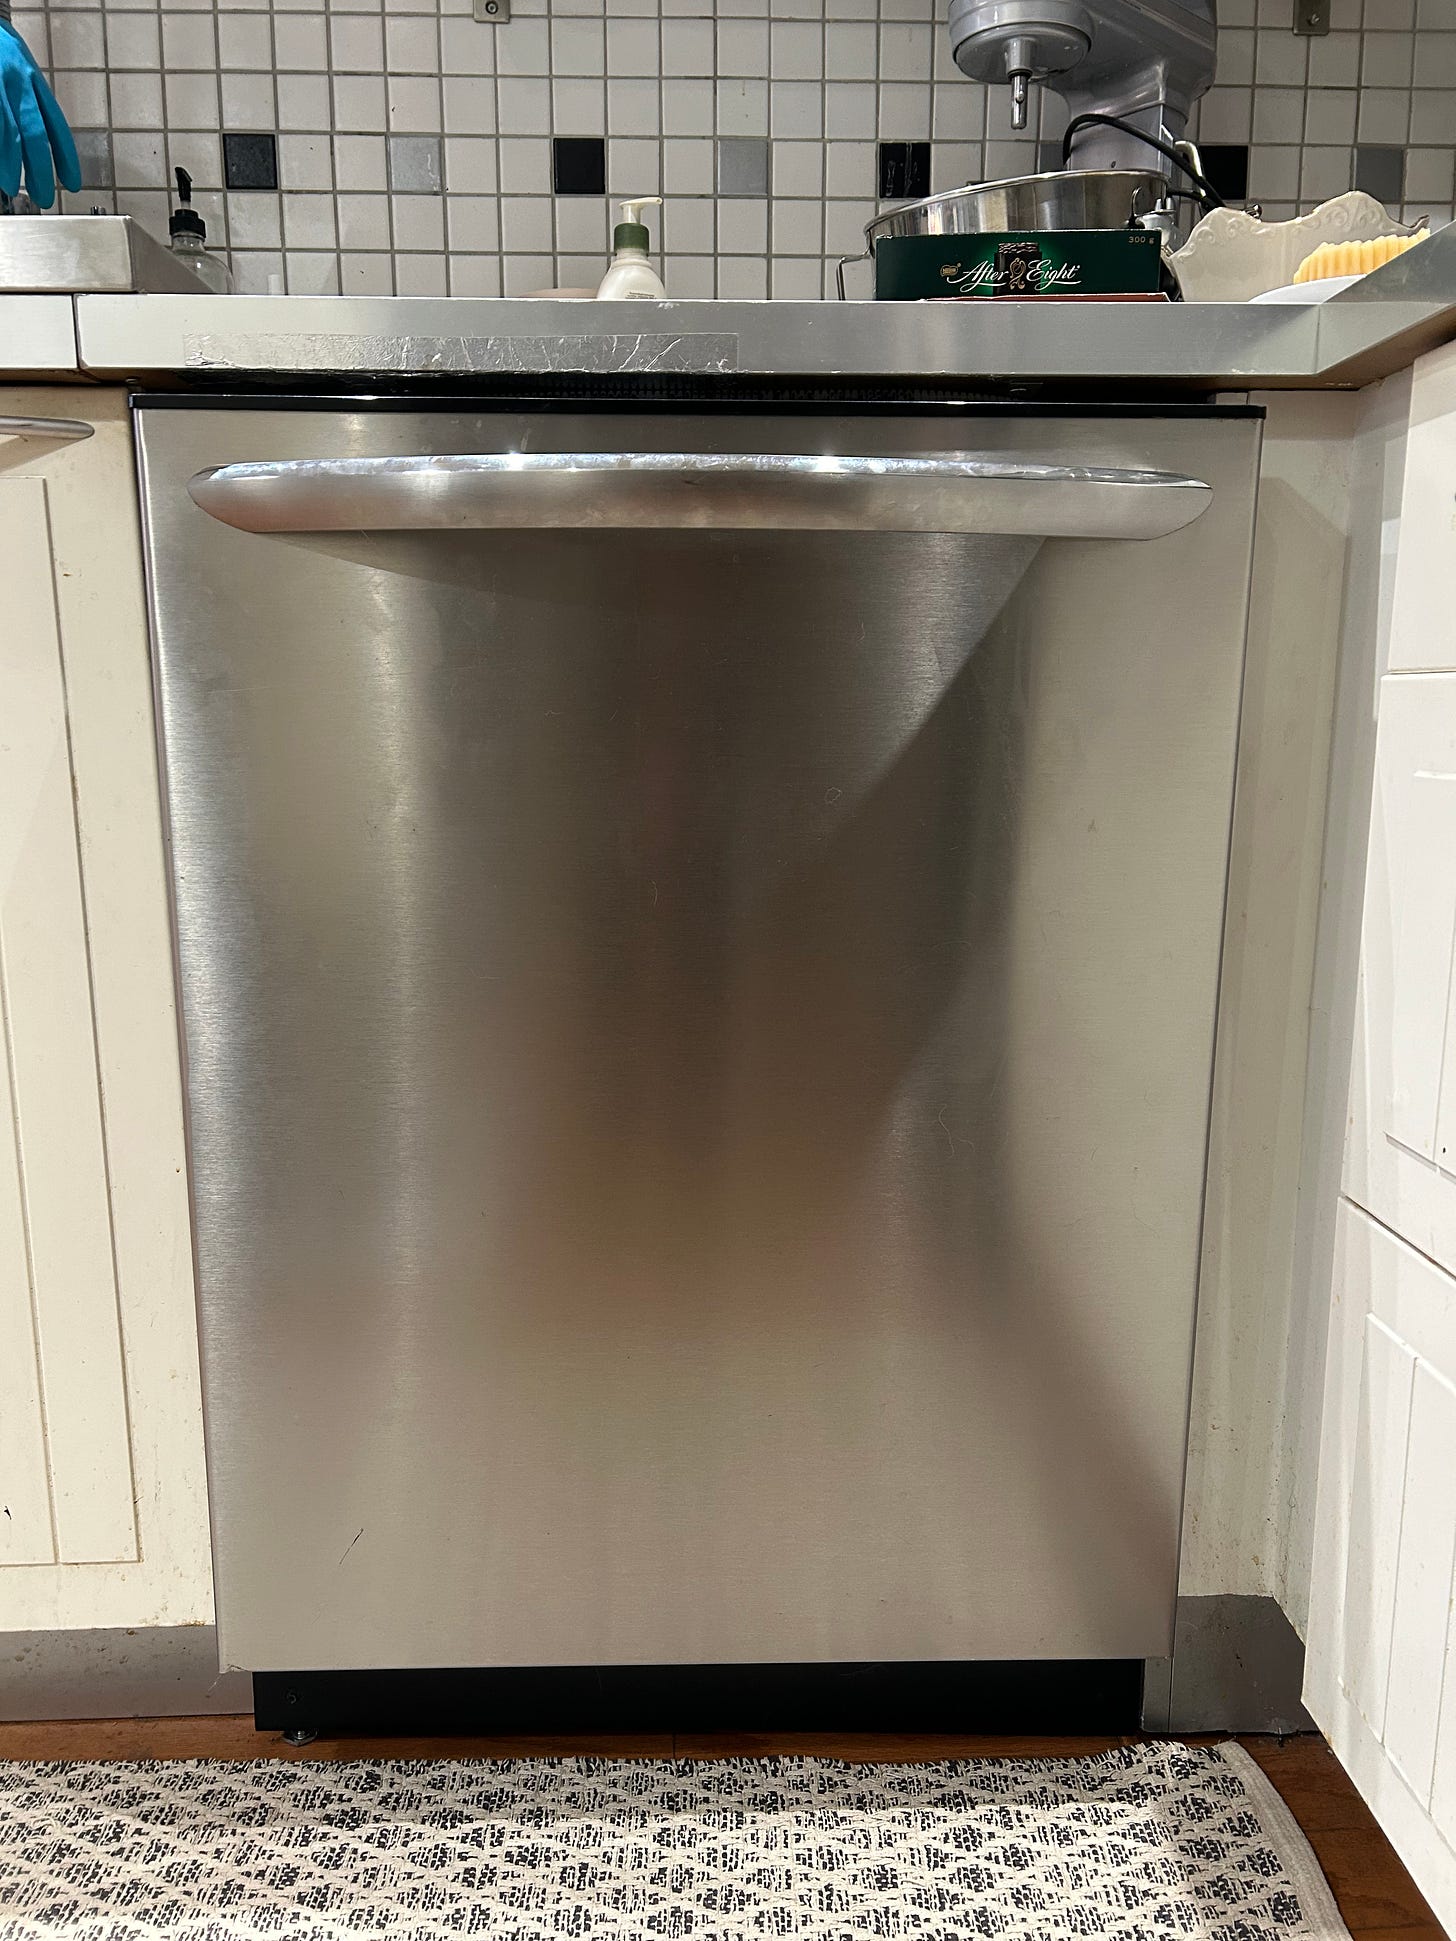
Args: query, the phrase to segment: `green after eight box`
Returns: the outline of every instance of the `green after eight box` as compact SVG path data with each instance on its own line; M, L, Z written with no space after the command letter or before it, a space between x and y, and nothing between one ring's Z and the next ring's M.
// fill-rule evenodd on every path
M875 295L879 299L974 298L1139 294L1155 294L1160 288L1161 236L1153 230L1128 229L1049 232L991 232L944 236L890 237L877 242L875 256Z

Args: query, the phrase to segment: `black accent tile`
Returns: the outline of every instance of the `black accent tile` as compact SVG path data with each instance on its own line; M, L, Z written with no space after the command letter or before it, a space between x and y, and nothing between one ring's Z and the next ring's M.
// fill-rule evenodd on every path
M1249 148L1242 144L1201 144L1200 149L1205 175L1213 187L1227 202L1239 202L1247 200L1249 191Z
M553 186L556 194L566 196L599 196L605 194L605 140L600 137L555 137L553 141Z
M1062 142L1059 140L1039 142L1037 149L1037 171L1043 173L1060 171L1063 167L1062 154Z
M228 132L223 135L224 180L227 188L239 190L277 190L279 183L276 138L272 132Z
M1355 150L1354 187L1365 192L1398 212L1403 196L1405 161L1405 150L1395 146L1357 145Z
M899 142L895 141L881 141L878 146L879 197L883 200L915 199L930 194L930 145L928 141Z

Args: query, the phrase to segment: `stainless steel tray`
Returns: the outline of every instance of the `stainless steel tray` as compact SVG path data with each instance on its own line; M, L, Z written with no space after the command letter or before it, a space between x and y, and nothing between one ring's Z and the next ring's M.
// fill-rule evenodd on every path
M203 293L204 285L130 216L19 215L0 218L0 293Z

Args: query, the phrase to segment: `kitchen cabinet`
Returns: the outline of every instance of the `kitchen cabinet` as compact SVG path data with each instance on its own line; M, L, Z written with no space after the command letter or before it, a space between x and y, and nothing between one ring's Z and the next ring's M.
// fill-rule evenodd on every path
M1456 353L1448 349L1421 360L1412 377L1394 520L1386 499L1382 582L1373 601L1374 653L1352 713L1374 720L1373 786L1365 794L1366 849L1340 1193L1330 1215L1334 1238L1305 1701L1442 1919L1456 1924L1456 1239L1456 627L1449 590L1456 561ZM1326 840L1326 902L1333 910L1344 894L1334 847ZM1342 773L1337 743L1336 778L1355 791L1359 780ZM1380 495L1371 495L1366 517L1381 516Z
M34 387L0 389L0 417L20 424L0 437L0 576L8 606L0 633L0 1008L3 1012L0 1118L0 1634L206 1623L211 1605L179 1068L130 425L123 392ZM46 432L37 419L70 421L73 430Z
M1306 1702L1434 1907L1449 1926L1456 1917L1456 1617L1451 1598L1456 1538L1456 1278L1347 1198L1339 1211Z

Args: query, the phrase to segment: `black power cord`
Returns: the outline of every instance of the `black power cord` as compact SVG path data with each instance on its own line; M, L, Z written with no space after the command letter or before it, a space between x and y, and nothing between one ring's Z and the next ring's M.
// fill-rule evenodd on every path
M1062 143L1062 160L1064 168L1070 163L1072 142L1077 133L1089 126L1105 126L1134 137L1158 153L1182 172L1192 182L1194 195L1205 211L1225 206L1223 198L1203 174L1192 166L1174 146L1141 130L1127 120L1101 112L1086 112L1076 116L1067 124Z

